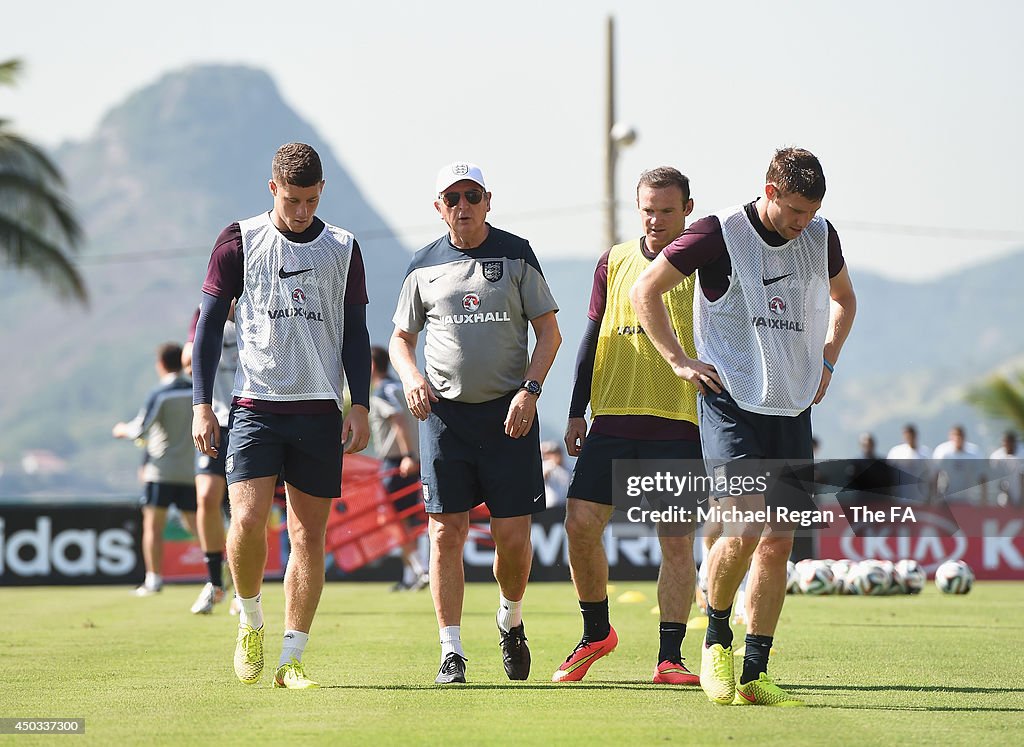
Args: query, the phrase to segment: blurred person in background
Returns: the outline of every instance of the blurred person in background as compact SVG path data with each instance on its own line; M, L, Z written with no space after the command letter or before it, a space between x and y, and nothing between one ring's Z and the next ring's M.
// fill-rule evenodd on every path
M1000 447L991 453L989 460L991 469L994 473L1001 476L999 482L1000 489L997 498L997 504L1005 506L1021 506L1024 493L1024 455L1015 432L1007 429L1003 434Z
M865 432L860 435L859 439L860 459L869 460L876 460L880 458L876 451L876 441L872 433Z
M932 488L930 461L932 452L930 448L919 443L917 429L913 423L906 423L902 429L902 442L890 448L886 456L887 462L902 473L899 496L905 500L914 501L924 501L930 499Z
M418 433L417 422L408 408L400 382L391 375L389 353L382 346L371 346L371 388L369 418L371 437L377 456L381 460L380 473L384 488L389 496L399 495L392 499L396 510L401 513L423 503L419 487L420 475ZM401 547L403 570L402 578L392 587L393 591L424 589L429 584L429 577L422 561L417 552L417 543L414 538ZM412 517L407 516L403 521L410 530L413 526Z
M232 391L238 360L237 332L234 320L234 301L232 301L223 333L222 350L213 392L213 410L221 429L222 447L214 457L195 450L195 479L199 538L208 572L208 579L191 608L192 614L210 614L216 605L224 601L229 574L224 573L225 535L224 508L227 491L225 460L230 436L228 427ZM188 340L183 348L182 362L184 370L191 371L193 345L200 312L197 307L192 319ZM237 604L232 600L232 613L237 615Z
M190 532L198 536L196 524L196 494L194 478L194 450L191 437L191 412L192 382L182 373L182 348L178 343L168 342L158 347L155 366L160 382L148 395L142 408L132 421L115 423L111 434L117 439L145 439L146 457L141 471L144 484L142 503L143 525L142 547L146 574L144 583L136 589L136 595L145 596L162 591L163 534L169 508L175 505Z
M566 504L570 473L564 465L564 455L561 446L555 441L543 441L541 444L542 464L545 486L546 507L550 508Z
M988 501L986 478L987 464L978 445L966 440L966 431L962 425L957 424L951 427L948 440L940 444L934 449L932 457L935 474L935 494L947 501L971 503L978 505L986 505Z

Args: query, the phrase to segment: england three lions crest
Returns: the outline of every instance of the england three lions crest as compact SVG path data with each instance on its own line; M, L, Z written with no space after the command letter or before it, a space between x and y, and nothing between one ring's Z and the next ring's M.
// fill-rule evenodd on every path
M486 261L482 262L482 268L485 279L493 283L499 281L503 276L503 272L504 262L499 260L500 261Z

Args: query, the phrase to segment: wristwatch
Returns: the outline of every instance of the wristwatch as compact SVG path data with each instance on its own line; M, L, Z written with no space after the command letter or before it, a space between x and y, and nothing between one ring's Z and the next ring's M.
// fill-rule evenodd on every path
M525 390L530 394L539 397L542 392L541 384L535 380L524 380L520 385L519 389Z

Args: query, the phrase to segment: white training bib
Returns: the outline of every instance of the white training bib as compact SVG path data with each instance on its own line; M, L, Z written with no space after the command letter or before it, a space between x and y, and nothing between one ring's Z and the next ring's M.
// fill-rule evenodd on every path
M307 243L297 243L287 240L272 223L269 212L240 222L244 260L244 289L236 305L236 317L239 364L235 377L234 396L259 400L284 401L333 399L342 407L344 382L341 350L344 333L344 300L353 247L353 235L328 223L316 239Z
M798 237L777 248L766 244L751 223L742 206L718 214L732 267L729 289L713 303L698 291L695 307L695 341L699 358L716 367L727 390L742 409L761 414L795 416L810 406L820 383L823 365L823 351L830 310L828 263L828 227L824 217L815 217Z

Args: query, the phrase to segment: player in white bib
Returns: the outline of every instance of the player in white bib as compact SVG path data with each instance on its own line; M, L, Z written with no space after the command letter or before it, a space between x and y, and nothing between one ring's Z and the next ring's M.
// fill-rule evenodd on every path
M695 384L699 390L698 413L702 447L710 477L755 477L762 460L812 461L810 407L823 399L855 315L856 299L834 227L817 214L825 193L825 179L818 158L804 149L788 148L777 151L767 172L764 193L754 201L696 222L663 252L636 281L630 295L638 317L651 340L679 376ZM719 704L789 706L803 703L777 686L767 674L768 657L785 596L787 565L793 546L794 525L780 522L724 521L722 535L709 555L708 626L699 681L711 701ZM688 357L673 334L662 296L697 270L700 290L695 296L695 338L698 359ZM749 617L742 674L736 682L730 621L732 600L749 565L751 575L747 592ZM774 495L770 488L767 495L719 495L718 507L749 512L764 508Z
M232 224L223 230L211 255L193 349L194 396L193 439L200 452L214 458L224 447L212 401L222 336L232 298L236 300L238 366L234 377L225 464L231 511L227 553L241 612L233 666L238 679L247 684L258 683L264 666L261 592L267 549L265 530L279 474L285 480L291 548L284 583L285 600L284 641L273 684L278 688L307 689L319 686L305 674L302 658L324 583L326 526L332 499L341 493L342 443L349 454L367 446L370 366L369 340L365 320L365 272L354 235L315 216L325 182L318 153L308 145L289 142L274 157L269 188L274 197L273 210ZM342 419L343 392L347 382L353 406Z

